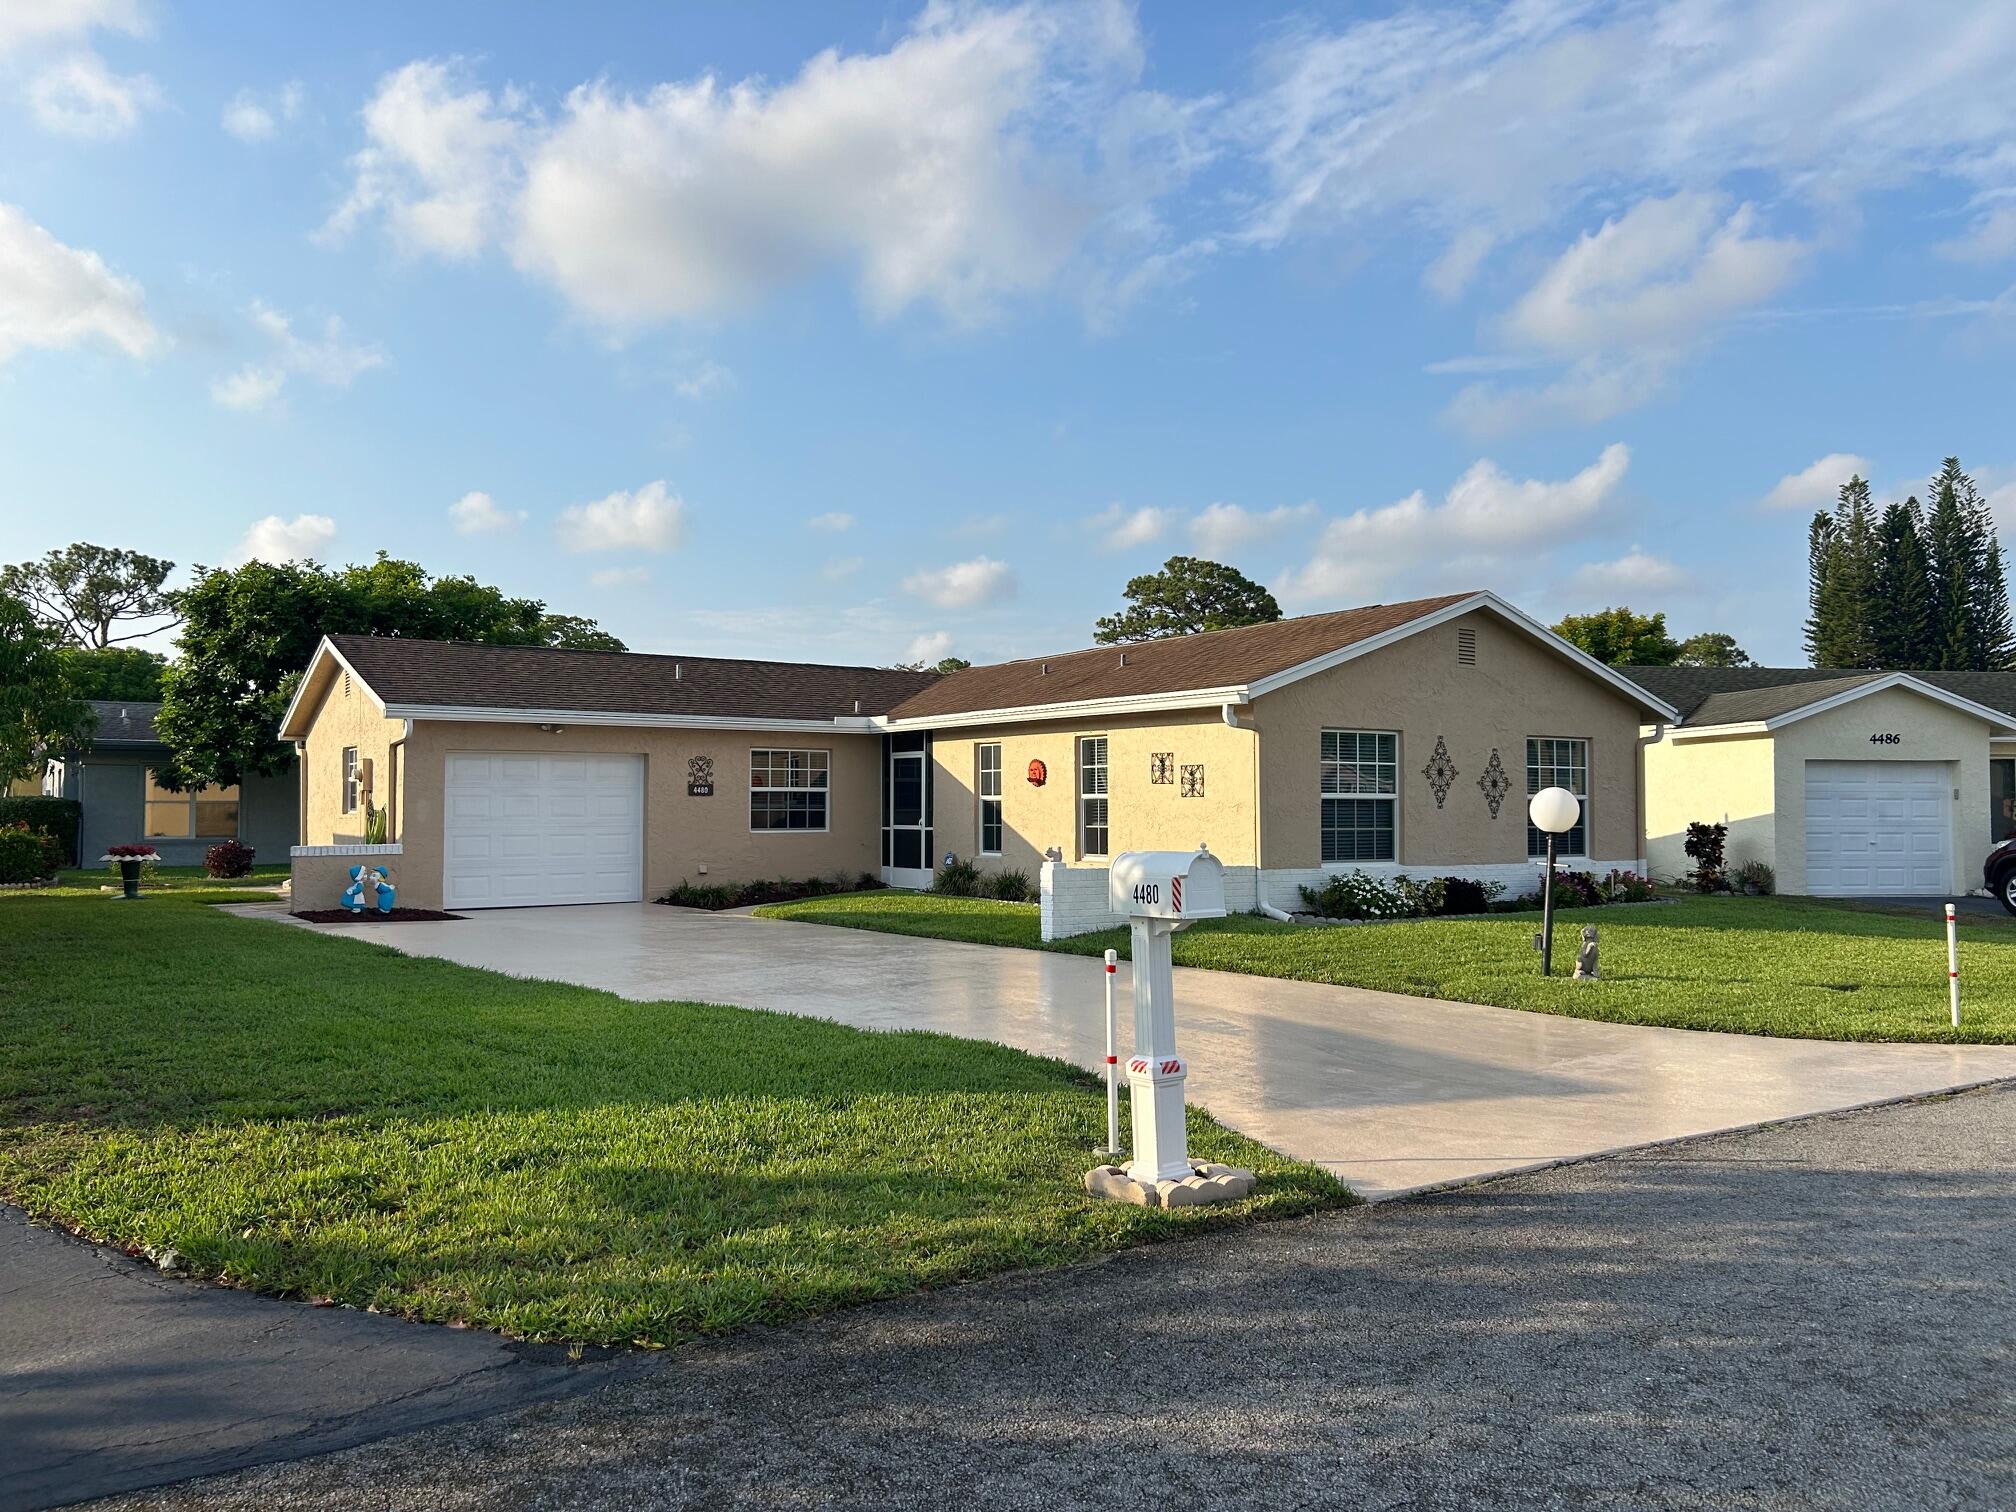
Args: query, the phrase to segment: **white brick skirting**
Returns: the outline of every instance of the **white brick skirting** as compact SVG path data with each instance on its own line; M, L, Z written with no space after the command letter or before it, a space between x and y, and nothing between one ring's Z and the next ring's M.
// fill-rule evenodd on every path
M1411 866L1377 863L1294 869L1260 869L1249 866L1228 866L1223 870L1227 910L1236 913L1257 911L1261 900L1291 913L1305 907L1300 887L1321 888L1331 877L1357 870L1384 881L1403 874L1419 879L1455 875L1481 882L1502 882L1509 897L1538 890L1541 862L1519 863L1442 864ZM1040 938L1048 941L1124 925L1127 918L1109 909L1107 868L1045 862L1040 870ZM1600 877L1614 869L1647 872L1643 858L1592 861L1578 858L1557 863L1563 870L1587 870Z
M353 843L315 846L294 846L290 848L290 859L325 857L401 855L404 847L401 843L375 844Z

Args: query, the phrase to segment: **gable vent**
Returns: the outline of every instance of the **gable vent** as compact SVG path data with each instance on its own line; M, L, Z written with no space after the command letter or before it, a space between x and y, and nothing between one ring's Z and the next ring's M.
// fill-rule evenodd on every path
M345 698L350 696L352 689L350 673L346 671L343 675L342 684L342 693Z
M1477 665L1477 639L1475 629L1459 628L1457 632L1457 660L1460 665Z

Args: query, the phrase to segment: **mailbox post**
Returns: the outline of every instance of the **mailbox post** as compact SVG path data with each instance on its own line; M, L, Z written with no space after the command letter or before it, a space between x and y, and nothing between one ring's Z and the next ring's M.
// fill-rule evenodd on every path
M1125 852L1111 863L1108 898L1114 911L1130 917L1135 1047L1128 1066L1134 1152L1127 1176L1142 1186L1190 1178L1196 1173L1187 1155L1183 1088L1187 1072L1176 1046L1173 994L1172 936L1195 920L1225 916L1222 864L1201 845L1196 851Z

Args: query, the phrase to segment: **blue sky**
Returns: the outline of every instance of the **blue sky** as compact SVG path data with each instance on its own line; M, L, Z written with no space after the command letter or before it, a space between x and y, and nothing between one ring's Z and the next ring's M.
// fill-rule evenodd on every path
M639 649L883 662L950 651L979 661L1082 645L1127 578L1182 550L1233 561L1300 612L1486 585L1545 617L1616 602L1666 610L1676 630L1727 629L1761 659L1798 662L1806 519L1852 469L1899 498L1955 451L2016 520L2016 443L2008 430L2016 311L2016 6L1766 1L1367 7L706 5L284 7L140 0L0 0L0 561L85 538L199 564L301 554L341 563L384 549L596 617Z

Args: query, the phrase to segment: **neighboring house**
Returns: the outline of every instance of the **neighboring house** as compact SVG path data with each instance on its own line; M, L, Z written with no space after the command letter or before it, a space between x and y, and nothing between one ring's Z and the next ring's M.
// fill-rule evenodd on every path
M159 703L94 699L95 731L89 749L51 762L42 787L47 794L81 801L79 848L83 864L91 864L110 844L151 843L167 865L201 864L209 846L234 838L254 848L263 862L283 860L298 831L295 776L248 778L242 785L177 793L158 785L155 771L167 765L169 753L153 727Z
M1655 875L1678 876L1694 867L1682 850L1689 822L1728 822L1728 864L1758 859L1773 867L1779 891L1796 894L1949 896L1981 887L1981 861L1997 841L2016 833L2016 673L1678 667L1629 669L1634 680L1678 709L1682 722L1647 726L1644 753L1647 850Z
M1048 849L1091 867L1126 849L1210 847L1226 864L1233 899L1296 903L1298 886L1341 872L1458 874L1530 888L1542 841L1525 823L1526 793L1559 783L1585 798L1585 817L1564 846L1572 865L1642 869L1637 750L1641 725L1676 711L1489 593L1469 593L936 674L881 669L333 636L320 644L280 730L300 751L304 845L357 844L373 807L385 810L402 905L452 908L647 899L680 882L870 872L895 885L924 886L947 854L1034 875Z

